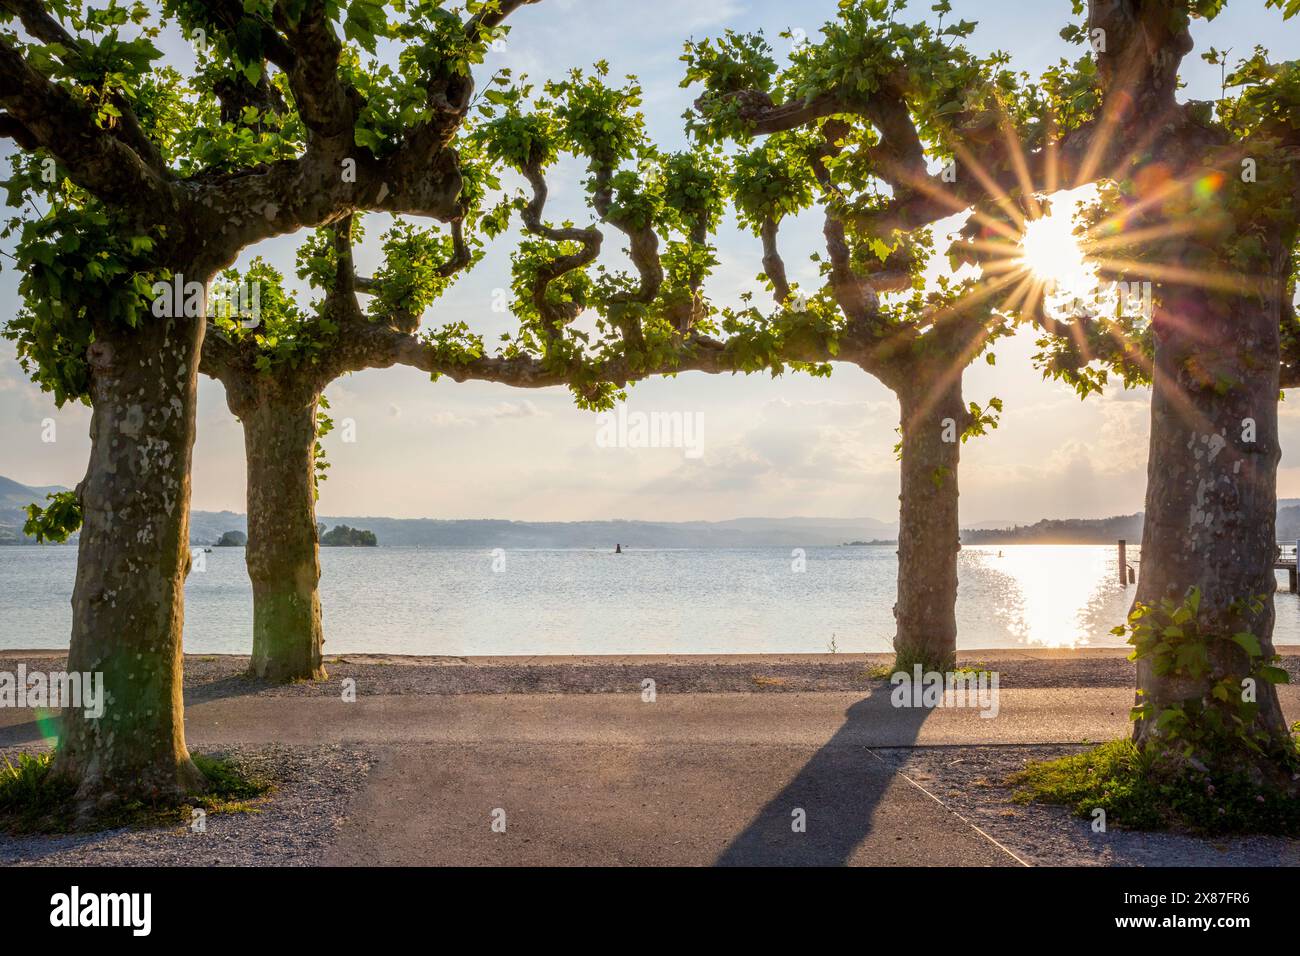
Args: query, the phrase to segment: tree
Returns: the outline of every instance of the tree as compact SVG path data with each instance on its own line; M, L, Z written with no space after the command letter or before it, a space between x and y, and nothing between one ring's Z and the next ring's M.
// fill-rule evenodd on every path
M569 384L583 407L607 408L631 378L694 367L723 368L720 342L702 357L693 355L700 345L683 336L681 290L660 280L628 296L615 276L595 282L588 272L602 248L599 229L547 226L545 169L565 150L578 150L578 128L619 124L628 128L622 144L600 136L604 176L611 177L640 141L642 122L635 97L606 86L598 74L550 86L550 95L564 97L563 109L545 98L534 113L523 112L531 87L510 87L510 72L499 73L478 111L479 124L456 140L463 184L458 215L446 237L399 222L383 236L384 267L373 277L356 276L352 246L360 237L359 216L319 230L299 251L299 274L325 295L304 309L283 288L281 275L259 260L243 272L226 272L226 287L256 287L261 305L255 321L234 312L209 322L201 369L225 384L227 403L243 424L248 467L248 562L253 594L252 674L277 681L323 677L318 544L355 544L336 528L328 541L316 530L316 485L327 466L319 439L332 425L321 409L326 385L349 372L406 363L438 377L492 381L527 389ZM482 337L461 322L420 334L420 317L459 272L478 258L477 224L497 236L517 210L528 238L515 257L515 311L521 327L497 355L489 355ZM706 234L721 214L724 185L705 156L688 153L667 159L665 182L696 182L698 194L634 196L634 174L620 173L616 195L593 199L611 220L629 221L617 203L656 209L630 234L643 264L658 260L656 228L668 231L671 215L690 218L695 290L708 268ZM503 163L523 175L531 193L508 197L491 209L480 208ZM593 335L571 325L583 308L609 313L614 321ZM672 312L670 326L654 318L655 310ZM649 340L642 331L648 320L660 325ZM634 307L646 318L628 319Z
M78 785L78 799L88 811L126 798L171 799L206 786L185 747L181 695L182 584L189 568L188 511L197 373L204 334L208 282L249 243L338 220L361 208L454 220L463 183L450 141L468 111L474 86L470 72L508 15L532 0L475 1L467 18L437 6L404 11L404 20L390 24L381 3L334 4L167 0L160 10L116 0L97 10L75 0L5 0L0 6L0 131L18 145L9 203L47 202L45 211L17 215L8 228L21 230L17 253L26 308L7 328L32 376L59 401L81 400L93 405L91 462L76 492L82 518L69 663L72 669L103 672L110 711L95 721L72 709L65 714L53 773ZM180 30L198 48L200 68L188 77L163 64L153 41L163 29ZM376 54L381 39L401 49L396 70ZM354 44L343 48L339 28Z
M962 397L962 373L1009 325L1024 301L1025 269L1017 254L1026 221L1044 213L1038 197L1047 155L1072 151L1073 125L1049 126L1041 117L1068 93L1065 73L1049 78L1041 103L1026 100L1023 79L1005 69L1005 54L977 58L960 44L976 27L969 20L943 26L949 3L937 4L938 25L899 21L902 3L857 0L841 4L838 18L824 25L819 41L798 44L781 70L762 36L733 34L686 45L687 84L703 83L690 124L702 142L730 140L744 147L734 160L732 189L739 216L762 240L764 273L781 321L795 314L814 315L825 334L819 361L852 362L892 389L900 402L901 475L896 667L947 670L955 664L958 528L958 470L961 442L996 425L1002 404L994 397L982 407ZM824 215L825 258L818 256L823 286L806 294L789 281L777 240L782 220L819 202ZM942 277L928 287L922 273L935 246L929 225L971 208L962 238L948 252L954 262L981 262L987 267L979 280Z
M65 78L61 63L84 45L37 5L14 5L25 29L45 43L12 38L3 129L25 148L55 153L57 175L49 180L19 158L9 196L44 196L50 210L32 222L16 218L26 309L5 329L30 373L60 401L87 400L119 434L96 427L90 471L72 498L85 521L73 661L111 667L106 682L134 726L130 742L70 718L55 770L80 781L83 800L170 796L203 786L182 748L179 658L195 367L203 334L211 332L202 362L252 389L233 389L233 405L251 420L252 469L274 471L273 457L256 451L283 441L291 454L292 529L251 529L250 561L263 587L269 636L297 628L307 649L280 671L317 670L318 622L312 603L276 590L276 568L293 571L294 589L315 594L316 546L303 450L317 436L311 376L253 377L240 362L281 372L304 354L320 355L325 381L350 369L403 362L437 375L486 378L523 386L571 385L584 405L604 408L629 380L648 373L762 367L699 329L686 331L704 262L681 263L696 286L662 285L673 301L658 300L659 283L625 294L615 273L579 274L599 250L599 231L553 227L542 220L546 186L515 205L534 239L516 260L516 309L527 321L497 357L483 358L477 338L457 327L444 341L417 342L412 299L374 322L357 307L349 262L322 307L345 334L301 337L282 350L266 336L240 346L244 300L224 316L208 306L208 281L250 242L307 226L333 224L334 238L349 235L337 225L364 208L450 221L455 268L461 265L460 229L475 189L458 134L472 105L471 69L508 15L529 0L475 2L465 22L442 8L422 9L390 24L376 6L349 9L341 27L356 46L344 48L335 31L340 12L321 3L298 7L168 4L164 26L178 26L200 46L201 70L189 79L154 64L153 25L129 45L118 39L117 26L150 16L140 5L87 20L68 12L74 26L89 31L114 72ZM19 81L71 110L111 156L91 168L68 134L31 106ZM567 327L598 289L607 291L618 322L596 334ZM106 355L135 373L135 363L153 372L150 381L113 381L95 362ZM275 289L268 289L269 321L293 327L300 317ZM421 293L422 278L396 270L386 286L398 299ZM166 519L127 543L113 526L124 514L140 522ZM630 311L672 308L672 321L647 315L656 337L647 340ZM397 71L376 59L378 37L402 45ZM636 106L616 98L585 104L587 121L610 122L601 109ZM291 407L292 437L268 423L278 402ZM142 169L150 191L115 181L123 166ZM129 630L150 653L140 659L119 643ZM45 513L54 532L65 526L62 501ZM632 229L610 196L603 207L626 233ZM92 94L111 103L93 115L78 104ZM130 588L113 591L117 577L146 566ZM271 497L277 485L260 474L251 491ZM149 355L167 344L169 365L153 369ZM132 593L108 609L95 595ZM155 482L155 458L168 470L160 494ZM275 535L291 537L292 546L257 545ZM606 156L616 164L630 155L621 147Z
M200 370L224 383L229 408L242 423L245 435L249 535L246 559L253 595L253 636L250 673L276 681L323 678L319 543L315 511L318 484L327 467L320 439L332 426L323 394L326 387L346 372L394 364L404 348L418 353L424 347L416 334L422 312L476 256L464 238L464 217L453 220L449 236L417 229L399 219L384 237L385 266L375 279L355 275L351 244L360 237L360 217L352 214L335 225L317 230L299 250L299 274L326 294L306 310L284 288L281 273L259 259L241 273L231 269L223 277L232 289L257 289L258 313L254 318L231 311L210 321ZM436 372L472 372L483 345L459 325L443 329L429 339L429 363ZM357 300L358 289L371 295L371 308L363 311ZM346 534L333 543L353 544Z
M1071 379L1084 394L1105 384L1105 369L1118 367L1126 380L1148 379L1153 387L1147 495L1138 591L1127 628L1139 666L1134 740L1155 756L1162 774L1246 775L1252 782L1294 789L1296 754L1273 684L1286 676L1275 664L1272 644L1279 386L1284 384L1282 343L1288 343L1286 372L1291 375L1300 180L1294 174L1300 154L1300 66L1270 63L1261 47L1226 77L1223 98L1213 103L1177 101L1180 64L1191 48L1190 18L1217 15L1221 2L1130 2L1090 5L1086 35L1105 39L1096 55L1100 101L1113 140L1134 143L1108 173L1097 204L1089 211L1085 243L1108 277L1152 282L1151 310L1136 321L1084 315L1067 322L1048 322L1044 356L1050 373ZM1225 55L1211 49L1203 56L1224 64ZM1293 17L1300 8L1288 2L1283 13Z

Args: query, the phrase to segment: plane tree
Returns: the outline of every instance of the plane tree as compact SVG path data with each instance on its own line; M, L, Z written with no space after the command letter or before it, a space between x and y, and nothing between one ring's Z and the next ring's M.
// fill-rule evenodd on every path
M80 400L93 406L90 461L75 494L81 523L69 667L103 673L109 711L97 721L74 710L65 714L52 772L77 784L78 799L87 811L125 799L171 799L206 787L184 743L181 691L183 583L189 568L188 513L197 375L206 322L206 285L248 246L270 237L334 222L362 208L450 221L458 217L462 183L457 154L449 145L472 105L472 71L509 15L533 0L469 0L468 9L362 3L165 0L160 9L122 0L93 5L74 0L6 0L0 6L0 131L19 149L9 197L22 206L10 224L26 309L8 328L31 375L59 401ZM199 65L184 73L165 63L155 42L163 33L195 42Z
M321 401L327 384L352 371L403 364L458 381L472 379L522 387L569 386L580 408L604 409L623 396L627 383L651 374L756 369L764 363L741 350L775 352L774 337L757 330L726 343L707 337L702 282L713 264L709 235L719 220L726 194L720 162L701 150L660 156L645 144L637 89L608 87L600 64L590 77L576 71L533 104L530 85L509 86L510 71L499 74L477 109L478 122L457 141L462 177L461 213L445 236L400 221L382 237L383 267L372 277L357 275L352 246L360 237L359 214L316 231L300 249L298 274L323 294L306 309L284 290L282 275L262 261L222 276L235 289L255 285L261 290L259 316L253 321L235 311L209 322L201 369L224 383L230 410L243 422L247 460L249 535L247 559L254 599L253 674L277 681L323 677L315 489L323 473ZM469 323L451 323L421 333L421 317L457 274L479 259L482 233L497 238L517 214L524 238L512 257L512 312L518 323L494 353ZM562 154L579 150L599 153L590 201L600 217L624 229L641 276L637 285L599 263L603 234L596 226L553 225L546 219L546 172ZM527 187L484 206L499 191L501 169L513 170ZM672 251L662 266L657 252L661 235ZM618 170L639 149L639 171ZM643 190L636 185L647 174L656 185ZM587 311L595 322L576 322Z
M383 237L384 265L374 277L357 276L353 263L352 244L360 238L360 213L315 231L298 250L299 274L324 294L305 308L285 286L281 272L259 258L243 271L229 270L221 277L235 289L258 289L256 317L233 310L210 319L199 370L223 383L229 408L242 424L245 438L248 532L246 559L253 597L252 675L278 681L323 678L319 546L315 509L317 486L328 466L319 440L331 425L323 395L326 386L348 372L418 361L432 374L505 380L521 371L481 361L482 343L462 325L452 323L418 336L421 314L476 257L462 219L452 220L448 234L419 229L399 218ZM363 309L357 293L364 292L370 301Z
M244 270L226 269L215 284L219 301L208 318L200 369L224 384L228 405L244 427L247 465L248 565L253 593L252 673L275 681L324 677L315 486L326 469L320 439L330 420L322 411L324 389L347 372L403 364L459 381L474 379L524 387L569 386L581 408L608 409L634 379L695 369L712 372L759 370L781 349L778 331L759 327L732 330L726 341L712 337L701 285L714 263L709 237L722 215L726 184L720 159L702 150L660 155L645 141L637 87L610 88L601 64L590 77L576 71L532 105L529 86L489 90L478 109L480 124L456 140L463 189L446 235L398 220L382 237L383 267L372 277L357 275L352 246L362 237L359 212L312 232L298 251L298 275L321 294L305 308L286 287L281 272L259 258ZM494 355L466 322L420 331L421 317L459 272L478 261L482 233L497 237L517 213L525 237L512 259L513 312L519 324ZM598 263L604 234L595 226L553 225L546 220L546 171L565 153L595 157L590 205L625 233L640 278L635 281ZM527 188L485 209L503 166L518 172ZM69 532L75 525L60 508L47 511L44 533ZM586 311L596 318L589 328L575 321ZM508 70L494 82L508 85ZM637 169L619 169L635 158ZM660 260L660 237L668 250Z
M909 246L898 236L966 207L973 209L953 256L979 265L1003 315L1040 324L1046 334L1041 362L1086 390L1105 383L1095 356L1132 383L1149 374L1154 392L1141 577L1129 632L1139 663L1134 739L1177 771L1189 758L1203 765L1211 750L1219 766L1244 765L1276 781L1289 779L1296 749L1278 707L1271 645L1278 394L1283 344L1294 342L1296 99L1295 63L1271 63L1257 52L1229 78L1242 95L1218 104L1177 101L1180 62L1191 49L1190 19L1217 15L1223 3L1174 0L1087 3L1087 19L1062 34L1090 48L1074 63L1063 61L1036 81L1001 70L995 53L984 76L958 53L925 57L927 29L900 26L895 3L846 3L819 43L796 49L786 70L777 71L762 40L734 35L688 48L688 79L705 82L695 109L705 136L748 143L765 136L764 151L776 156L785 208L762 191L749 219L764 240L765 270L778 299L791 299L775 243L779 215L807 204L807 175L788 176L798 131L814 129L825 142L822 180L843 176L858 189L831 191L827 206L831 248L839 230L870 251L847 259L866 275L833 291L843 313L863 300L878 310L870 278ZM1029 222L1047 212L1046 193L1097 181L1107 210L1098 215L1091 250L1106 276L1159 285L1150 322L1081 316L1063 322L1043 309L1044 288L1015 253ZM923 161L926 149L950 155L947 177ZM832 280L847 275L831 249L824 269ZM1293 3L1271 0L1288 18L1300 11ZM954 551L945 528L937 555ZM965 36L968 23L947 28Z
M1189 30L1193 16L1216 17L1223 3L1165 1L1089 4L1087 24L1066 33L1106 38L1096 55L1099 108L1109 118L1107 137L1127 145L1082 216L1082 245L1105 279L1152 283L1148 309L1042 318L1044 367L1085 394L1105 386L1111 372L1126 382L1150 382L1152 393L1145 517L1137 595L1124 632L1134 645L1139 674L1133 740L1155 755L1160 772L1240 779L1294 792L1297 757L1274 684L1284 680L1273 646L1279 389L1297 385L1295 294L1300 177L1300 63L1272 61L1262 46L1227 70L1226 54L1210 48L1201 55L1225 67L1223 97L1214 101L1179 101L1180 70L1193 45ZM1300 11L1295 3L1271 2L1289 18Z
M1040 103L1025 102L1024 78L1008 71L1003 53L979 58L962 46L976 25L966 20L944 26L948 4L937 4L938 24L899 20L902 3L866 1L841 4L838 17L823 27L819 38L796 45L782 68L762 35L732 33L686 45L686 84L703 87L687 120L699 141L732 145L732 191L739 218L761 240L763 276L779 314L816 314L833 342L821 360L853 363L893 390L900 405L900 520L895 649L897 667L947 670L955 663L959 468L961 442L996 425L1002 403L994 397L983 405L964 399L962 371L1007 331L1025 301L1025 269L1016 252L1027 219L1044 214L1038 195L1045 170L1043 153L1068 156L1083 147L1069 139L1077 114L1049 126L1047 110L1072 95L1077 78L1070 68L1047 77ZM823 216L824 249L816 255L821 285L803 290L789 278L779 234L787 218L816 206ZM954 264L979 261L986 267L978 278L939 275L927 281L926 267L935 252L934 223L969 210L966 227L947 252Z

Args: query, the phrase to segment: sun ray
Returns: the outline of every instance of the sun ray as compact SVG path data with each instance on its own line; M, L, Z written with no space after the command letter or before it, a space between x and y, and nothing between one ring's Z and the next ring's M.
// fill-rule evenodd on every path
M1147 279L1168 281L1184 285L1221 291L1244 293L1256 288L1260 282L1267 281L1263 276L1235 276L1205 272L1183 267L1164 265L1146 261L1104 258L1097 258L1096 263L1100 271L1109 275L1140 275Z

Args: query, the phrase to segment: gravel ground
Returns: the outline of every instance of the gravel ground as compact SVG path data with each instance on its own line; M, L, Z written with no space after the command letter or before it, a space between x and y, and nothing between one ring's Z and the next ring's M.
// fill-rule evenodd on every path
M1300 866L1300 840L1278 837L1202 838L1170 833L1126 831L1111 822L1106 833L1093 833L1090 820L1078 818L1061 806L1013 804L1006 778L1030 761L1052 759L1086 749L1073 746L1033 747L987 746L875 749L877 755L1026 862L1038 866Z
M344 821L349 799L362 788L375 758L370 752L352 747L326 746L307 748L272 747L252 749L230 748L213 752L275 782L275 790L256 804L258 813L209 814L204 834L191 832L188 826L112 830L99 833L16 837L0 833L0 865L181 866L305 866L317 864ZM17 755L17 748L0 749L0 757Z
M246 677L248 657L235 655L185 657L186 700L197 702L235 695L338 697L340 681L351 677L366 694L403 695L598 693L637 693L650 665L661 693L857 691L866 689L883 679L871 675L890 660L889 655L790 655L731 660L722 657L676 658L477 658L352 655L327 658L328 681L278 685ZM1121 656L1033 659L988 656L984 660L975 652L962 656L962 665L996 670L1003 688L1088 687L1131 687L1134 683L1134 665ZM62 657L18 657L11 652L0 657L0 669L13 670L22 662L30 669L62 668ZM1300 682L1300 655L1281 659L1295 682Z

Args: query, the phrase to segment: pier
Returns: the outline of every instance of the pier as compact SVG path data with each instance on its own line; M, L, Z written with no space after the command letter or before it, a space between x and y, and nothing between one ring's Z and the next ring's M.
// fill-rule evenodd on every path
M1274 570L1285 570L1288 575L1289 593L1297 593L1300 589L1300 579L1298 579L1298 568L1297 555L1300 550L1300 540L1293 546L1279 546L1273 565ZM1125 587L1135 581L1135 572L1127 558L1127 545L1125 540L1121 539L1117 542L1118 550L1118 573L1120 586Z
M1298 588L1297 573L1297 552L1293 550L1288 553L1280 553L1273 564L1274 570L1284 570L1288 571L1289 591L1296 594Z

